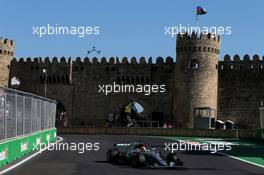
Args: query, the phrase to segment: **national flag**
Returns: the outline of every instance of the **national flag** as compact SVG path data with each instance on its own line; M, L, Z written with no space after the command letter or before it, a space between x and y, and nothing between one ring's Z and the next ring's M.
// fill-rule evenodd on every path
M207 14L207 11L203 8L199 6L197 6L197 15L202 15Z

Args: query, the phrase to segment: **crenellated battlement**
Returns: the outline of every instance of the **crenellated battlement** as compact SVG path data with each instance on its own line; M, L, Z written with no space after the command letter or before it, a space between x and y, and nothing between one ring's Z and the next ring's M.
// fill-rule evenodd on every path
M62 57L59 59L56 57L51 58L47 57L43 58L39 57L32 58L30 57L24 58L20 57L22 58L17 59L19 58L13 58L12 62L15 63L28 63L45 64L68 64L71 62L71 58L70 56L67 60L65 57Z
M256 54L251 58L249 58L251 57L247 54L240 58L240 56L236 54L237 55L234 55L231 59L231 56L227 54L227 55L224 56L224 61L222 62L233 62L231 61L238 62L248 62L252 61L254 62L263 61L264 59L264 55L260 61L260 56Z
M184 53L197 52L209 52L217 54L221 53L220 52L220 43L221 45L220 36L218 35L214 35L210 33L206 34L200 33L202 34L198 34L194 32L191 35L187 33L183 34L178 34L177 36L177 40L176 47L177 55L180 54Z
M12 55L14 55L14 51L15 45L14 41L9 39L4 39L0 37L0 55L14 56Z
M180 34L180 32L177 36L177 41L184 41L189 40L187 41L194 40L209 40L217 42L221 43L220 42L220 37L219 35L215 35L210 33L206 34L202 33L198 33L192 32L192 34L184 33L186 34Z
M29 58L18 58L20 59L15 58L11 61L14 63L18 62L19 63L27 63L46 64L70 64L71 62L74 64L129 64L133 65L148 64L153 64L153 62L152 57L151 57L146 60L144 56L138 59L135 57L130 58L132 59L128 59L127 57L123 57L121 60L117 57L111 57L108 59L105 57L99 58L95 57L91 58L86 57L82 59L83 58L77 57L76 59L72 59L70 56L67 60L64 56L59 59L56 57L51 58L47 57L43 58L39 57L35 58L27 57ZM167 56L165 59L161 57L157 57L156 59L156 63L154 64L174 64L175 62L172 57Z
M247 54L243 56L243 58L238 55L233 55L235 56L231 58L230 55L225 55L223 61L219 61L219 70L222 71L237 71L241 70L248 71L264 71L264 55L260 60L260 56L258 55L254 55L252 58Z

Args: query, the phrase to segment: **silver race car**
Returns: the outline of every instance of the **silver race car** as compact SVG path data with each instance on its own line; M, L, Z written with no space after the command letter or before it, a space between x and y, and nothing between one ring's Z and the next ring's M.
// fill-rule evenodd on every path
M157 167L171 168L181 166L183 166L183 163L178 157L175 153L168 153L168 155L164 159L160 151L158 151L154 148L150 149L147 147L142 143L137 142L133 142L131 143L121 143L115 144L113 145L113 149L109 149L106 154L107 161L110 163L119 164L124 164L131 165L135 167L148 167L152 168Z

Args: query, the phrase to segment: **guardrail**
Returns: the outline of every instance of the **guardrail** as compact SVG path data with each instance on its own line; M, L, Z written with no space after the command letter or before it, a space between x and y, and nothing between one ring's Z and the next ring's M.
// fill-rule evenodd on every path
M9 89L4 87L0 87L0 140L3 140L28 134L38 131L44 130L55 127L56 106L56 102L52 100L43 97L28 93L12 89Z
M0 142L0 167L4 166L4 165L13 161L33 151L36 151L40 149L40 146L43 150L43 146L48 146L49 143L56 141L56 128L52 128L50 129L44 130L36 132L16 138L9 139L4 141Z

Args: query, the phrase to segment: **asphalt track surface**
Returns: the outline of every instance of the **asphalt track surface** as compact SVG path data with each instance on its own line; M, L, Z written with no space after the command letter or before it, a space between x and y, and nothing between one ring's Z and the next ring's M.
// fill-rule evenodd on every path
M154 146L158 149L164 150L164 142L169 140L139 136L124 136L84 135L60 135L64 138L64 142L76 142L74 143L82 142L86 143L91 142L100 142L100 151L87 151L82 154L72 151L46 151L7 173L7 175L168 175L172 174L189 175L221 175L225 174L232 175L264 175L264 168L262 168L221 155L216 155L205 152L194 152L190 153L182 152L178 154L184 163L184 167L177 169L139 169L128 166L113 165L106 162L106 153L107 149L111 148L113 143L125 141L141 141L149 145Z

